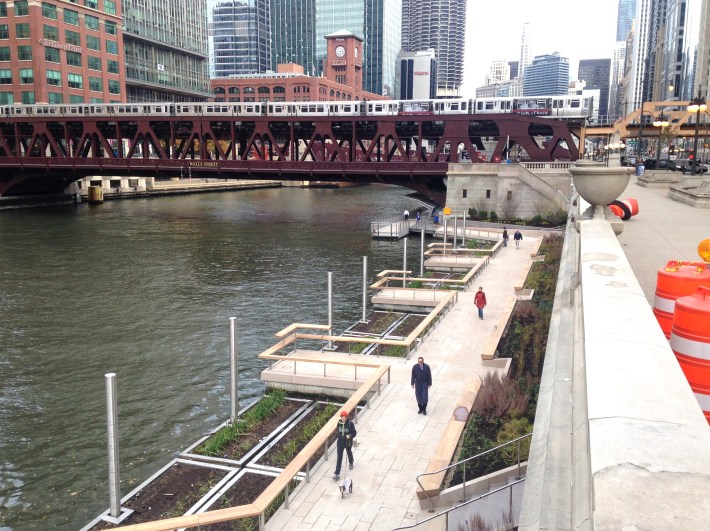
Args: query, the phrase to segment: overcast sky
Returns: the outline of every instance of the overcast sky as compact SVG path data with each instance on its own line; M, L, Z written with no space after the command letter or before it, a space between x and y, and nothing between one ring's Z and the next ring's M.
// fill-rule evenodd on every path
M475 88L484 84L484 79L491 62L496 59L519 60L523 24L529 21L531 37L531 56L557 52L570 59L570 77L576 80L579 59L611 58L615 43L618 0L598 0L592 2L553 0L469 0L467 4L467 23L462 97L474 97Z

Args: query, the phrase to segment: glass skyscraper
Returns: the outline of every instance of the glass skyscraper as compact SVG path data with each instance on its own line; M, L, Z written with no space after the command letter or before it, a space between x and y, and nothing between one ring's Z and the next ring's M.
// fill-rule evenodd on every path
M560 57L559 52L554 54L535 56L530 66L525 69L524 80L524 96L559 95L567 94L569 89L569 59L565 57Z
M318 64L316 53L316 0L271 0L271 69L276 72L278 64L293 63L300 64L309 75L316 75ZM325 40L321 37L321 48L325 50Z
M131 102L158 101L202 101L209 97L208 59L207 52L207 21L205 0L172 0L168 2L161 0L122 0L127 101Z

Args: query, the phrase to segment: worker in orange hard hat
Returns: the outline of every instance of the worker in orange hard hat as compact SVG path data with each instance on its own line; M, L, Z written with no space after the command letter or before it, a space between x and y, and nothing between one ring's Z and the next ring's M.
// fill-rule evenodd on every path
M354 466L354 460L352 452L352 448L353 440L357 433L354 423L349 419L347 411L341 411L339 421L337 427L337 446L336 469L333 479L337 481L340 477L341 464L344 450L347 452L349 463L349 469L352 470Z

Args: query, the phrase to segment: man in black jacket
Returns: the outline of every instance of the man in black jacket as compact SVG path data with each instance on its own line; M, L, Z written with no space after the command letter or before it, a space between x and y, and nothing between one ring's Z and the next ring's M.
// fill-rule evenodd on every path
M432 384L432 377L430 368L428 364L424 363L423 357L418 357L418 363L412 367L411 382L412 388L415 389L415 395L419 408L418 413L425 415L428 402L428 389Z
M357 433L354 423L348 419L348 413L342 410L340 414L340 419L337 426L337 448L336 469L333 479L337 481L340 477L341 464L344 450L347 452L349 463L349 469L352 470L354 466L354 460L351 448L352 448L353 440Z

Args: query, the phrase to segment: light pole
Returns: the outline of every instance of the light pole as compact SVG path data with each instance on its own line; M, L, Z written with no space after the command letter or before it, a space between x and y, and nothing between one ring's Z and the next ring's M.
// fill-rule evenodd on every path
M659 128L657 143L656 160L656 170L660 169L661 149L661 135L663 128L668 127L669 123L666 116L662 112L653 123L653 126Z
M701 86L699 86L697 97L692 99L688 107L688 111L696 114L695 129L693 153L693 163L691 169L691 175L695 175L698 170L697 166L698 164L697 160L698 158L697 153L699 134L699 123L700 113L706 111L707 107L706 103L701 94Z

